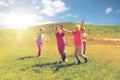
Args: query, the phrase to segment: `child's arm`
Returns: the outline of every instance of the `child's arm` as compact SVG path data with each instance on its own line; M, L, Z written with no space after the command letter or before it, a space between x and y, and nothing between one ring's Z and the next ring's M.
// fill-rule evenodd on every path
M68 30L64 28L63 27L63 31L68 33L72 33L72 31Z
M84 28L83 24L84 26L84 20L83 18L82 22L80 31L82 31L83 27Z
M56 32L54 25L55 24L51 24L51 27L54 32L55 34Z
M84 23L84 19L82 20L81 29L83 27Z
M86 32L85 35L84 34L83 39L87 39L86 40L88 39L88 34Z

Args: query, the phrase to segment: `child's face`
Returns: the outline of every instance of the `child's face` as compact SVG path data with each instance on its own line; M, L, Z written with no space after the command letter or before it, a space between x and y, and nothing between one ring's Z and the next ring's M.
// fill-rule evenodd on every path
M80 27L75 27L76 32L77 31L80 31Z
M84 30L80 31L83 33L86 31Z
M58 27L57 26L56 31L60 31L60 28Z
M40 29L40 33L43 33L45 31L41 30Z
M63 25L60 25L59 28L60 29L62 30L64 27Z

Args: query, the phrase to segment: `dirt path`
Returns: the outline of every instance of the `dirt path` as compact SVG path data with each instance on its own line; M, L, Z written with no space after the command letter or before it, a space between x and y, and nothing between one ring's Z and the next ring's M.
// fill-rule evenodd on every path
M101 40L112 41L120 41L120 38L94 38L92 39Z
M120 45L120 38L89 38L88 41L89 43L96 44L105 44L106 45L107 44Z

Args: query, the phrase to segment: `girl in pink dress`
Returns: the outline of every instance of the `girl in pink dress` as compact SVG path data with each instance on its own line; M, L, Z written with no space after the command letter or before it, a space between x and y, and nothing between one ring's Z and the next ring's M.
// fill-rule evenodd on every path
M79 55L80 56L85 60L86 64L88 60L86 56L82 54L82 41L81 30L81 26L79 25L77 25L76 24L75 29L74 31L70 31L65 29L63 29L64 31L72 34L74 38L75 51L74 49L75 56L78 62L78 64L82 64L81 63Z
M56 27L56 29L53 24L52 27L52 28L54 31L57 41L58 50L62 58L63 63L64 61L67 62L68 62L66 56L65 49L66 45L64 37L65 34L63 30L62 29L63 26L61 24L60 27Z

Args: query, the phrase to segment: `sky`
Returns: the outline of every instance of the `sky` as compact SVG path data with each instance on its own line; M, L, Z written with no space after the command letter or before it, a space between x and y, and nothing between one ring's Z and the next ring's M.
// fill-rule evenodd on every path
M0 29L13 28L21 28L29 26L44 24L48 23L61 22L81 22L82 19L84 19L86 24L90 24L105 25L120 25L120 5L119 7L120 0L0 0Z

